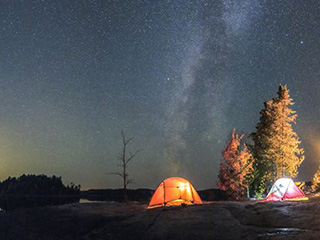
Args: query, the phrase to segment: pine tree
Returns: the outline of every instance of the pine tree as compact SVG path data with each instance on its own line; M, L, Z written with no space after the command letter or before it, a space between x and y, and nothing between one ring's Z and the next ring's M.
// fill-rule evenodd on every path
M241 144L241 140L243 136L239 136L233 129L231 139L222 153L225 163L220 163L220 170L217 184L221 190L225 192L229 199L238 200L245 198L245 192L248 186L248 179L252 164L252 156L245 144Z
M311 187L313 191L317 190L320 186L320 167L319 167L314 176L312 180L312 185Z
M300 141L298 135L292 128L297 116L296 112L289 107L294 105L293 101L290 97L288 88L284 85L279 86L278 96L264 103L265 107L260 113L260 121L257 125L256 132L251 134L251 137L254 143L252 150L255 161L254 166L256 169L257 175L255 181L256 189L259 187L261 191L265 191L267 186L272 182L281 177L289 177L293 178L297 176L298 172L298 168L304 159L304 153L303 149L299 147ZM265 186L259 186L263 180Z

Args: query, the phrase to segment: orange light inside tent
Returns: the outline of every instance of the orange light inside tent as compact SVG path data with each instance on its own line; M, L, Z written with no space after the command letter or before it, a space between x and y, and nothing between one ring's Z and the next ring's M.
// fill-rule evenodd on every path
M185 205L199 204L203 204L198 194L194 188L188 180L181 178L177 177L173 177L167 179L160 183L153 196L149 204L148 208L153 208L163 206L169 206L187 204Z

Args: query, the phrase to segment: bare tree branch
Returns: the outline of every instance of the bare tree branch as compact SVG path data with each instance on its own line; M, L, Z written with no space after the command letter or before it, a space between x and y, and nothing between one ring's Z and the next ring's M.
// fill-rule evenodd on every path
M113 173L108 173L108 175L117 175L123 178L123 174L116 172L111 172Z
M128 184L134 183L132 179L128 179L129 174L127 172L127 166L130 161L140 152L140 150L133 152L135 153L129 152L130 156L128 158L127 155L127 145L135 138L133 137L126 139L126 138L124 130L121 130L122 142L123 142L122 151L118 154L117 159L121 161L118 165L116 166L121 167L121 172L113 172L108 174L111 175L117 175L121 177L123 181L123 187L124 197L124 201L127 201L127 192L126 192Z
M121 131L121 132L123 143L123 145L127 145L128 143L134 139L134 137L132 137L127 140L126 139L124 130Z
M127 185L134 183L134 180L132 179L128 179L127 182L126 186Z
M124 146L126 141L125 140L125 134L123 129L122 128L121 133Z
M131 160L135 157L137 153L141 152L141 150L137 150L133 155L130 151L130 157L126 160L125 164L127 165L129 162Z
M133 137L129 139L125 142L125 146L126 145L135 138Z

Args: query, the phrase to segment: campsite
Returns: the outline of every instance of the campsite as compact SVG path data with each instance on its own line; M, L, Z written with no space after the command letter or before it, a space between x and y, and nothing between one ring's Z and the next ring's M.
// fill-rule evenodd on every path
M186 240L201 239L288 239L318 239L320 228L320 221L318 217L320 213L320 194L312 194L307 197L303 193L291 179L285 178L279 179L272 187L264 200L246 201L202 201L196 190L188 180L178 177L172 177L162 181L157 187L148 203L130 201L125 203L110 201L85 201L58 206L53 206L30 208L20 208L0 213L0 239L19 239L23 240L50 239L54 240L75 239L83 240L94 239L115 239L120 240L131 239L135 240L144 239L182 239Z
M130 239L138 240L143 239L182 239L186 240L205 239L231 240L236 239L270 239L274 240L291 239L318 239L320 228L320 202L316 196L307 202L277 202L269 203L220 201L185 207L172 207L167 209L159 208L148 210L147 204L135 203L128 204L112 202L86 203L57 206L44 207L33 209L22 209L4 213L0 213L0 239L25 240L47 239L58 240L77 239L81 240L98 239L102 240L117 239L121 240Z

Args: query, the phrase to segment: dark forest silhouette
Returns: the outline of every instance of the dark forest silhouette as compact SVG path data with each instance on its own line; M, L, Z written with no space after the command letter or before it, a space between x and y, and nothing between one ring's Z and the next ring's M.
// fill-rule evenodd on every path
M58 205L70 203L79 202L80 196L80 185L74 185L72 182L70 186L65 186L62 182L61 177L57 177L55 176L49 177L45 175L25 175L25 174L17 178L15 177L10 177L0 183L0 208L7 211L17 209L17 208L32 207L51 205Z
M72 182L70 186L65 186L62 182L61 177L57 177L55 176L49 177L45 175L25 175L25 174L17 178L15 177L12 178L10 177L2 182L0 182L0 196L7 195L37 195L46 196L69 195L80 195L80 185L75 186Z

